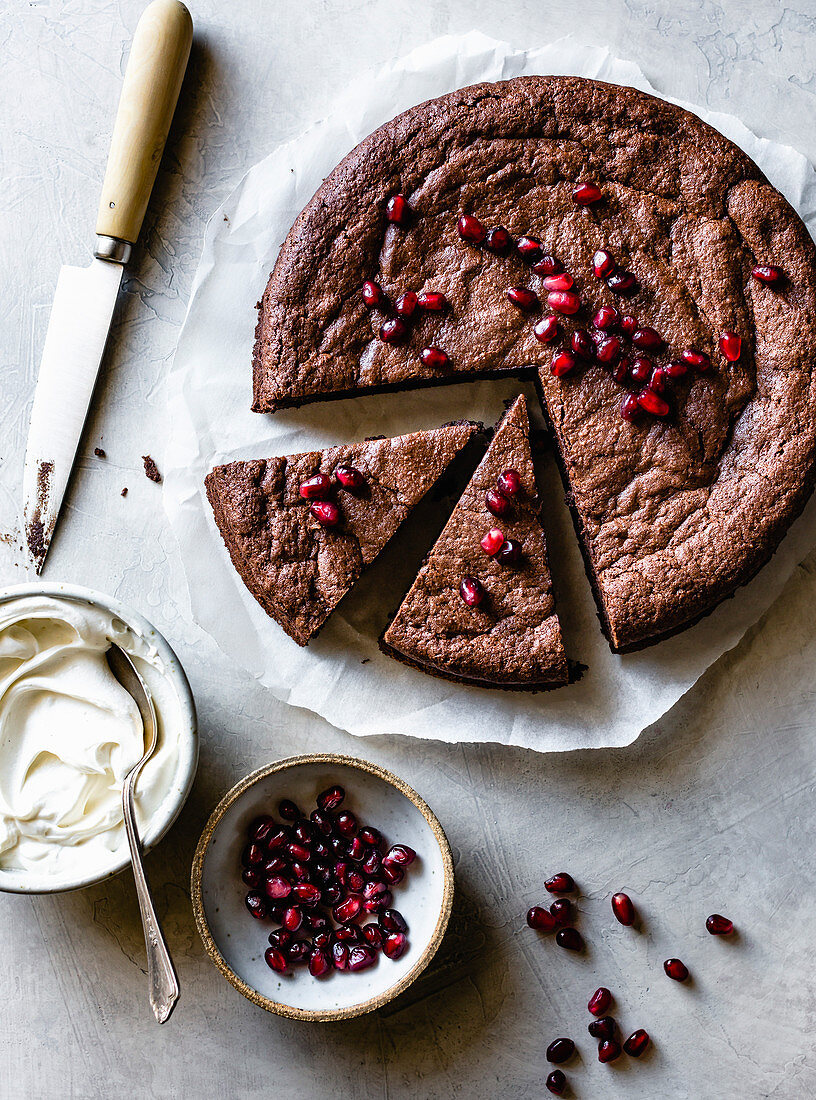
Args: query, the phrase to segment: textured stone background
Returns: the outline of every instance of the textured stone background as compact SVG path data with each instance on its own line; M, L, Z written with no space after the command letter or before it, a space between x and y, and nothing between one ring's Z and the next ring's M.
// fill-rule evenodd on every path
M189 621L173 540L164 523L159 491L141 473L141 454L161 455L166 428L157 387L173 354L207 217L249 165L328 110L336 90L355 74L439 34L477 28L523 47L571 33L637 61L659 90L737 114L754 130L816 157L814 1L594 0L412 0L193 0L197 40L137 258L129 270L82 455L46 576L105 589L149 615L177 647L190 675L201 713L202 755L197 784L179 823L147 864L184 989L176 1015L159 1031L149 1016L140 925L129 876L69 897L0 899L0 1098L266 1096L533 1098L544 1095L545 1045L558 1034L577 1039L582 1057L568 1068L575 1097L801 1098L816 1095L812 962L814 946L814 699L816 555L799 569L773 610L665 719L627 750L542 757L525 751L394 741L357 742L319 720L276 703L230 664ZM195 840L215 800L241 775L272 758L313 748L361 753L399 772L426 796L444 822L457 858L458 893L452 930L431 973L386 1012L344 1025L308 1025L272 1018L243 1000L207 962L193 927L186 881ZM0 0L0 288L0 584L24 579L15 539L28 408L58 266L86 262L126 47L143 5L139 0ZM581 926L593 947L579 960L538 939L522 923L548 872L569 868L583 887ZM586 1031L586 997L601 981L616 990L624 1027L647 1026L656 1045L643 1061L600 1067ZM646 918L641 935L611 921L609 894L628 888ZM711 911L727 912L741 928L733 943L708 938L702 920ZM667 981L659 964L674 953L686 960L696 979L686 987Z

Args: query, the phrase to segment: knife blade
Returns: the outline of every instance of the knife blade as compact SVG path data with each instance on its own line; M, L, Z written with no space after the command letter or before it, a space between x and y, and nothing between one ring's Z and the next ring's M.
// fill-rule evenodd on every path
M92 263L87 268L64 266L59 273L34 396L26 452L23 483L23 518L25 539L35 572L40 573L49 549L96 382L131 245L137 240L174 112L192 43L192 20L181 0L154 0L143 12L135 31L118 108L97 219L97 242Z

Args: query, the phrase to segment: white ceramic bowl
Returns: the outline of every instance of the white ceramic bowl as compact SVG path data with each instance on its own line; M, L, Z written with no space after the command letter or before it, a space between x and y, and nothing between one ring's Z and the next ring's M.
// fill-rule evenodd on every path
M218 803L197 845L192 872L192 900L197 926L208 954L223 975L254 1004L289 1018L325 1021L347 1019L379 1008L407 988L427 966L445 934L453 899L453 866L449 845L437 818L417 793L395 775L367 761L333 754L292 757L266 766L243 779ZM315 808L317 794L336 783L346 788L345 806L363 823L379 828L388 844L405 843L417 851L417 858L395 890L393 905L407 920L409 949L395 962L380 954L375 965L359 972L331 972L323 978L312 978L306 966L297 966L288 974L275 973L263 960L273 922L255 920L244 906L247 887L242 883L240 858L250 821L261 813L276 815L280 798L292 798L306 814Z
M177 817L191 790L197 767L199 748L195 704L187 678L179 660L167 641L148 620L115 599L97 591L74 585L39 582L0 589L0 604L23 597L42 596L84 603L101 608L117 617L157 650L178 703L171 714L163 713L162 718L166 728L171 722L178 745L178 760L171 785L142 833L143 848L148 851L162 839ZM104 880L117 874L131 864L126 846L121 856L109 862L97 872L70 880L63 878L55 885L47 876L21 871L0 871L0 891L27 894L57 893L81 888Z

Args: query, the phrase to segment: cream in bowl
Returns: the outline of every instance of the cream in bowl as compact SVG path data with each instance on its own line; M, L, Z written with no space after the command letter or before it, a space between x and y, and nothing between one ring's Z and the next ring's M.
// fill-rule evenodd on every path
M124 778L144 752L144 732L136 703L110 672L105 655L113 641L131 657L152 696L158 717L159 743L136 785L136 817L146 845L154 843L174 819L189 790L197 759L194 710L186 679L168 644L143 620L103 597L81 589L45 587L11 589L0 595L0 890L43 892L75 888L117 872L129 862L121 799Z

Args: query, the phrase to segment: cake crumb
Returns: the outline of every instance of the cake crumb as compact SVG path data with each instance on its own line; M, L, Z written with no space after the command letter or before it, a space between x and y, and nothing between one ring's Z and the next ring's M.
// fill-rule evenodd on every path
M128 493L128 488L124 487L121 492L121 497L126 497Z
M158 484L161 483L162 479L161 475L153 458L149 455L143 456L145 474L148 479Z
M105 450L97 446L94 450L94 455L99 458L103 459L107 457Z

